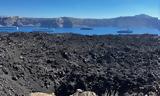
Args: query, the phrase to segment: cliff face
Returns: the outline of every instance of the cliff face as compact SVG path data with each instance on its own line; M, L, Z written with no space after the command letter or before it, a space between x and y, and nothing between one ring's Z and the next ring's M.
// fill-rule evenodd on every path
M18 26L31 25L35 26L50 27L62 27L66 28L77 27L85 27L83 26L92 27L121 27L125 28L132 27L142 27L153 28L160 29L160 20L157 18L142 14L140 15L133 16L121 17L109 19L88 19L72 18L68 17L54 18L20 18L16 16L14 17L0 17L0 25L7 26Z
M55 18L21 18L17 16L13 17L0 17L0 25L5 26L36 26L51 27L57 27L56 20Z
M57 18L56 23L58 27L70 28L74 26L73 25L72 20L68 17L60 17L62 18Z
M125 17L121 17L109 19L75 19L71 22L73 22L73 25L87 26L92 27L98 26L99 27L122 27L126 28L131 27L141 27L154 28L158 29L159 26L160 28L160 20L158 20L158 18L153 17L142 14L141 15L131 16Z

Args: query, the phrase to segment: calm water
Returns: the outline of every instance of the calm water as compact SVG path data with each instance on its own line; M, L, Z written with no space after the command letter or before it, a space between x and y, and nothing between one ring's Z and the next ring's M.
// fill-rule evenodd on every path
M97 27L92 29L94 30L80 30L80 28L55 28L57 29L53 28L48 28L32 27L19 27L17 31L17 28L16 27L14 28L9 28L11 29L5 28L0 28L0 32L20 32L18 31L23 32L27 32L38 31L44 32L55 33L75 33L87 35L98 35L111 34L115 34L113 35L120 34L116 32L120 30L126 30L122 28L108 27ZM133 31L134 32L129 34L132 34L156 34L160 35L160 30L148 28L131 28L129 29Z
M98 35L111 34L115 34L113 35L120 34L116 32L120 30L125 30L127 29L120 28L108 27L106 28L102 27L98 27L100 28L95 28L92 30L81 30L78 28L66 28L56 29L55 32L61 33L66 32L70 32L82 34L87 35ZM147 34L145 33L150 34L156 34L160 35L160 30L148 28L131 28L129 29L133 31L134 32L129 34Z

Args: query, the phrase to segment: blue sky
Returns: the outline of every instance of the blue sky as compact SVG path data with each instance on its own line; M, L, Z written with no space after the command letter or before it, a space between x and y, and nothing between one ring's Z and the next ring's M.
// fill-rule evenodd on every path
M150 15L155 17L159 17L160 19L160 0L0 0L0 15L7 16L13 16L32 17L56 17L67 16L72 17L91 18L108 18L122 16L130 16L138 14L142 14L142 13Z

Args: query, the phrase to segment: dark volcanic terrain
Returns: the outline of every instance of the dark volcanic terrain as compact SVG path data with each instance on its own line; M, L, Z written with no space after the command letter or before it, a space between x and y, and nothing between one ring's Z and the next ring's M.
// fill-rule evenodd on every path
M107 96L115 93L119 96L131 96L128 94L143 94L138 96L145 96L151 92L156 94L153 96L160 96L159 92L160 92L159 84L160 82L160 37L155 35L124 35L126 36L118 35L114 36L110 35L96 36L86 36L75 34L58 34L36 33L0 33L0 96L29 96L29 92L35 92L39 91L44 92L55 92L56 96L68 96L74 93L76 89L80 88L81 89L94 91L97 95L108 94Z

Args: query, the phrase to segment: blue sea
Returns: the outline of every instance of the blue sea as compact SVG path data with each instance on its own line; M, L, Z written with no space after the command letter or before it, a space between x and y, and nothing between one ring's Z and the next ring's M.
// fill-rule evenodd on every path
M51 28L35 27L18 27L18 30L16 27L10 28L4 27L0 27L0 32L41 32L56 33L73 33L87 35L100 35L111 34L115 35L120 34L116 32L122 30L127 30L124 28L108 27L94 27L93 30L82 30L79 28ZM160 30L151 28L144 28L140 27L142 28L130 28L128 29L134 32L132 33L126 33L129 34L156 34L160 35ZM123 34L125 34L124 32Z

